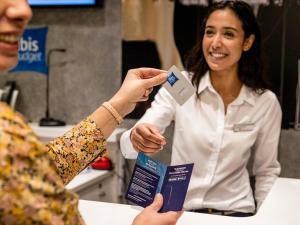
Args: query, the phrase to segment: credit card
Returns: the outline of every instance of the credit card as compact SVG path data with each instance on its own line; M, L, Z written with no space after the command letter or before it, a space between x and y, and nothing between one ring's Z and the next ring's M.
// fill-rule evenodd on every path
M162 86L169 92L176 101L178 104L182 105L195 93L195 89L193 85L191 83L179 70L174 64L168 71L168 75L167 80Z

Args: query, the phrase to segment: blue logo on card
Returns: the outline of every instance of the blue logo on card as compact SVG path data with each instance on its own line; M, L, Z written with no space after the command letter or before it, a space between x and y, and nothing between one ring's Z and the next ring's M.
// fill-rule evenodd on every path
M168 76L167 80L168 82L172 87L178 80L179 80L173 72Z

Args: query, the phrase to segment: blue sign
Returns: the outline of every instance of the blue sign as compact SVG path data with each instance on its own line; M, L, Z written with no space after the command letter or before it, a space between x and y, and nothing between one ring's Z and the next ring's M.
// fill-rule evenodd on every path
M40 73L47 75L48 73L48 67L46 61L46 42L48 27L44 27L42 28L32 28L26 29L20 41L19 50L19 63L15 68L11 70L11 72L24 71L32 71Z

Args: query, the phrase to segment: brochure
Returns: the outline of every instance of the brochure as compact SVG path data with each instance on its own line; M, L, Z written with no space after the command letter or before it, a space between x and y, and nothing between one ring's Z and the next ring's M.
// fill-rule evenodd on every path
M140 206L145 207L151 204L154 200L155 194L160 193L163 195L164 202L160 212L174 211L178 211L182 210L194 164L193 163L180 165L170 166L165 165L159 161L152 158L142 153L139 153L136 162L131 179L130 180L127 192L126 193L125 198L131 202Z

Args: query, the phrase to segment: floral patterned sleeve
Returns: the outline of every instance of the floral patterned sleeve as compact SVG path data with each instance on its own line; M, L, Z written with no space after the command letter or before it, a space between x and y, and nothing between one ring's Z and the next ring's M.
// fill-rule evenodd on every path
M65 184L72 180L75 176L97 157L102 155L106 152L105 148L106 142L100 129L96 127L95 122L88 118L80 123L68 132L63 136L52 141L47 145L49 155L54 161L56 165L57 171L60 176Z
M9 225L7 224L26 225L34 224L57 225L84 225L78 210L78 199L77 195L65 189L63 180L68 181L88 163L92 159L94 155L99 154L104 151L104 141L100 131L97 131L92 121L87 120L80 124L64 137L54 141L49 150L51 154L61 154L61 156L52 157L56 160L55 164L46 150L45 146L41 143L28 125L24 122L22 117L13 112L6 104L0 103L0 224ZM59 149L59 144L63 144L62 148L66 151ZM81 137L80 134L85 134L87 137ZM72 137L77 141L71 141ZM87 144L90 140L93 144ZM82 143L85 147L79 147ZM66 160L71 160L67 164ZM65 168L70 165L70 169ZM84 157L81 161L80 157ZM75 153L70 153L74 150Z

